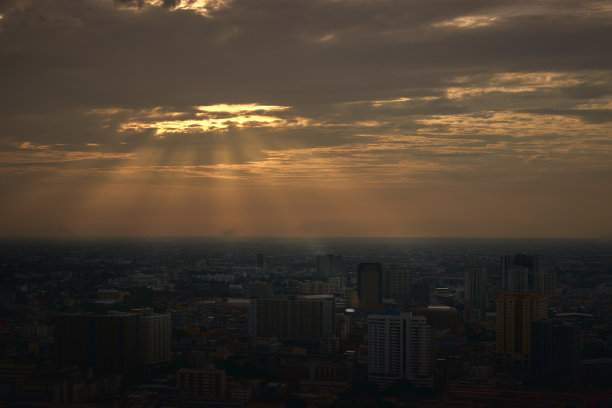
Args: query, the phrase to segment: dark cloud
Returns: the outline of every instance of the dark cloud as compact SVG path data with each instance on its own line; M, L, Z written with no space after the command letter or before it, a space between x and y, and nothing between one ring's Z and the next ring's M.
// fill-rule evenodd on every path
M554 115L562 117L567 116L574 116L580 118L586 122L596 124L608 123L612 122L612 109L551 109L542 108L538 109L526 109L521 111L526 112L547 115Z
M32 106L32 95L39 90L38 104L61 92L64 96L60 102L54 97L48 104L140 106L148 101L152 105L214 103L219 101L268 100L282 99L293 105L306 101L315 103L384 98L400 89L406 94L424 86L435 87L456 76L481 72L560 70L607 67L611 64L606 40L610 25L581 19L556 21L511 19L501 25L474 30L432 29L430 24L466 14L491 12L486 2L431 2L334 2L312 1L284 2L270 0L256 3L239 1L214 13L214 18L203 18L193 13L160 14L152 12L118 15L116 11L100 7L95 15L85 14L87 25L67 39L65 33L50 34L31 46L39 50L27 56L11 54L9 70L18 75L26 69L33 74L17 86L11 81L4 87L12 96L12 105ZM25 46L22 33L14 32L14 44ZM135 1L119 0L121 4L142 5Z
M169 9L173 9L177 7L181 2L181 0L163 0L162 6Z
M123 6L141 8L144 6L145 2L144 0L113 0L114 4L119 6Z
M582 100L586 99L599 98L608 95L612 95L612 88L610 87L611 83L605 84L590 84L585 83L574 86L568 87L562 89L562 91L568 98L582 99Z

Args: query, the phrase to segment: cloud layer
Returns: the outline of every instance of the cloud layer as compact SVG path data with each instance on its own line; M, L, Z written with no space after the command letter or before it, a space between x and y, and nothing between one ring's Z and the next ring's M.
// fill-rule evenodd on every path
M520 236L599 236L612 232L612 182L612 55L608 44L612 34L612 7L605 1L532 1L280 0L82 0L0 0L0 124L0 187L6 199L0 205L0 234L102 234L217 235L230 228L244 235Z

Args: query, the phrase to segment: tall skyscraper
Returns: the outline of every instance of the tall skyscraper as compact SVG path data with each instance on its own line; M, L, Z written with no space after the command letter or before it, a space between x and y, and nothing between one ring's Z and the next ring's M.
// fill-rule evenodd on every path
M523 293L501 294L496 300L496 348L498 365L510 368L525 368L529 367L531 323L548 318L548 300L547 296Z
M553 386L565 390L570 390L576 388L580 382L581 336L579 327L550 320L543 320L531 323L531 350L530 371L535 381L541 386Z
M329 278L338 277L344 273L342 257L338 255L326 254L328 255L322 255L317 257L317 266L316 277L320 279L326 280Z
M397 300L409 300L411 291L412 275L409 270L387 270L383 272L383 295L386 297L393 298Z
M478 309L483 312L486 308L487 301L486 274L486 268L473 268L465 271L464 275L465 295L465 303L466 307L471 308Z
M249 319L249 331L251 336L276 337L281 341L289 343L300 344L306 347L313 347L318 346L320 340L336 336L335 317L335 304L333 296L318 295L320 296L309 296L298 298L278 298L256 299L251 300Z
M364 309L373 308L378 308L382 303L382 267L380 263L360 263L358 267L358 271L359 307Z
M408 379L414 386L427 387L433 387L431 343L431 331L424 316L414 316L410 313L404 313L397 315L368 315L368 379L383 388L387 388L400 379Z

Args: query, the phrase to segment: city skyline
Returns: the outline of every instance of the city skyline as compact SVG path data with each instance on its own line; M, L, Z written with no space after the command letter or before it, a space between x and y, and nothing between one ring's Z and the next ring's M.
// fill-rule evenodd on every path
M612 37L612 6L605 1L498 1L303 0L291 2L275 0L83 0L0 0L0 192L0 236L98 236L497 237L595 238L612 236L612 124L612 61L607 38Z
M6 406L40 405L133 406L220 405L239 408L252 403L263 407L320 406L337 407L361 405L387 406L530 405L557 406L562 403L604 405L610 399L612 340L608 333L612 323L611 242L589 240L463 240L337 239L315 242L305 239L65 240L5 239L0 254L3 275L0 296L3 359L0 363L0 398ZM515 272L522 276L521 294L513 286Z

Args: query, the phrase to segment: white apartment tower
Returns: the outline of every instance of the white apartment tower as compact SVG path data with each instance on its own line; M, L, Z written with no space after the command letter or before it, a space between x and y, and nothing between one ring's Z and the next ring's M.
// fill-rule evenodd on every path
M410 313L403 313L398 315L368 315L368 374L369 380L384 388L392 386L394 382L400 379L409 380L413 385L421 387L433 387L431 344L431 331L424 316L414 316Z
M148 311L144 311L139 314L140 355L142 364L149 365L167 362L171 360L171 317L170 313L163 313L159 314Z

